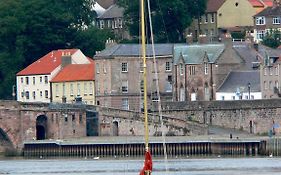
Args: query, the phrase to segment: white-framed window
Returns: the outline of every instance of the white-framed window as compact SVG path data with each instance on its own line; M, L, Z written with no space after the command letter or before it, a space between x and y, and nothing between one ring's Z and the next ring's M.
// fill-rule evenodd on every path
M279 64L276 68L275 66L275 75L278 75L278 70Z
M180 75L183 75L184 73L184 67L182 63L180 65Z
M23 85L23 77L21 77L20 80Z
M103 29L104 27L104 20L100 20L100 28Z
M204 72L206 76L208 73L208 63L205 63L204 66Z
M107 28L110 28L111 26L111 21L109 20L107 20Z
M77 83L77 96L80 96L81 89L80 88L80 83Z
M57 84L56 83L55 88L56 97L59 97L59 85Z
M100 72L100 70L99 63L96 63L96 73L99 74Z
M215 21L215 16L213 12L211 15L211 23L214 23Z
M33 91L33 98L35 101L36 97L36 93L37 92Z
M87 82L84 82L84 94L85 96L88 92L88 88L86 87L88 87Z
M166 62L166 66L165 67L166 71L171 71L171 62Z
M107 73L107 69L105 64L103 64L103 71L105 75Z
M265 66L264 70L264 74L266 77L267 73L267 68Z
M273 24L280 24L281 22L281 18L279 17L273 17Z
M118 28L118 20L116 18L114 21L114 28Z
M113 30L114 28L114 20L111 20L111 26Z
M34 86L36 81L34 80L36 80L34 76L33 79L33 84Z
M26 83L27 86L29 83L29 77L25 77Z
M48 96L48 90L45 90L45 98L48 98L49 94Z
M40 76L40 83L42 83L42 76Z
M257 39L262 40L263 39L265 35L265 31L263 30L258 30L257 33Z
M279 82L277 81L275 81L275 86L278 90L279 88Z
M29 99L29 91L26 91L25 93L26 99Z
M144 62L140 61L140 72L143 72L143 63Z
M70 95L73 96L74 95L73 90L73 84L71 82L70 87Z
M122 88L122 93L128 93L128 82L129 81L125 80L123 82L122 80L122 85L121 90Z
M89 94L92 95L93 95L93 82L90 82L89 85Z
M48 76L44 76L45 85L46 84L48 84Z
M121 18L118 19L119 28L123 28L123 22Z
M208 23L208 14L205 14L205 23Z
M259 17L256 17L256 25L265 25L265 17L263 16Z
M40 97L43 97L43 93L44 92L40 91Z
M122 101L122 109L125 110L129 110L129 102L128 98L123 98Z
M66 90L65 83L63 83L63 90L62 88L63 92L63 96L65 97L66 93L65 95Z
M121 71L124 72L128 72L128 63L121 63Z

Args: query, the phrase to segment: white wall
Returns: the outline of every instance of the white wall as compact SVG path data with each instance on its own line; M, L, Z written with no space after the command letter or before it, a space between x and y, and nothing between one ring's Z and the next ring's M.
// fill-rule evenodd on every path
M236 95L236 93L231 93L221 92L217 92L216 95L216 100L239 100L239 96ZM258 99L262 99L262 95L261 92L250 92L251 99L255 100ZM250 99L247 97L249 96L248 92L246 92L242 94L242 100ZM235 97L235 99L232 98Z

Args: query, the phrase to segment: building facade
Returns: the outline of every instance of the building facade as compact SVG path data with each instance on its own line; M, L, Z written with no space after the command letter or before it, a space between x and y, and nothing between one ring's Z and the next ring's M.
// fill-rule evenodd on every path
M59 72L51 81L51 102L58 103L81 103L86 104L95 105L95 74L94 63L90 63L92 64L72 64L68 65Z
M97 105L112 107L121 109L138 111L143 108L143 101L142 97L143 89L143 64L141 56L141 45L137 44L117 44L107 48L94 56L96 68L96 101ZM155 44L156 57L156 72L155 70L153 62L152 51L151 45L147 45L147 86L149 106L150 109L152 101L158 101L157 90L157 80L156 73L157 71L160 92L162 100L172 100L172 60L173 44Z
M90 62L86 56L78 49L66 49L64 50L55 50L50 52L27 67L21 71L17 73L16 77L17 85L17 101L26 102L50 102L51 100L50 84L50 80L59 73L63 66L62 65L67 63L72 64L85 64ZM69 57L70 59L62 59L62 57Z
M254 40L257 42L263 41L262 40L267 33L270 33L276 30L280 32L281 32L281 2L277 0L274 0L273 5L272 7L268 7L260 12L258 14L254 15Z

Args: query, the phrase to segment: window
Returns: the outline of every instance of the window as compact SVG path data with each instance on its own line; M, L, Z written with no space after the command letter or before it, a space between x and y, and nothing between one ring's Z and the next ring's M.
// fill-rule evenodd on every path
M36 97L36 93L37 92L33 91L33 98L35 101Z
M235 96L232 96L232 100L235 100Z
M45 98L48 98L48 90L45 90Z
M122 28L123 27L123 23L121 18L118 19L119 28Z
M56 96L57 97L59 97L59 85L57 83L55 86L56 90L55 88Z
M72 121L75 121L75 114L72 114Z
M107 28L110 28L111 26L111 21L109 19L107 22Z
M267 68L265 66L264 70L264 74L266 77L267 73Z
M279 17L273 17L273 24L280 24L281 22L281 18Z
M180 75L183 75L184 73L184 68L182 62L180 65Z
M208 29L205 29L205 35L208 36Z
M279 89L279 85L278 81L275 81L275 86L278 90Z
M208 23L208 14L205 14L205 23Z
M214 23L215 21L215 17L213 12L211 15L211 23Z
M118 28L118 22L115 18L114 23L114 28Z
M193 66L190 66L189 69L189 74L191 75L195 75L196 69L195 68L197 67Z
M106 75L107 71L106 66L107 65L103 64L103 71Z
M265 35L265 31L263 30L258 30L257 33L257 39L262 40L263 39Z
M63 83L63 95L65 98L65 83Z
M40 75L40 83L42 83L42 77Z
M40 92L40 97L44 96L43 95L43 92L41 90Z
M272 75L273 75L273 71L271 66L269 69L269 74Z
M199 23L202 23L202 17L200 15L199 19Z
M26 91L25 96L26 94L26 99L29 99L29 91Z
M204 65L204 70L206 76L208 73L208 64L206 62Z
M126 80L124 81L122 81L122 93L128 93L128 81Z
M96 73L99 74L100 72L99 67L99 63L96 63Z
M124 72L128 72L128 63L121 63L121 71Z
M48 84L48 76L46 76L44 77L45 83L46 84Z
M142 79L140 83L140 88L141 92L144 92L144 81Z
M92 95L93 95L93 83L91 81L89 84L89 94Z
M268 82L264 81L264 88L265 90L268 89L267 83Z
M73 84L71 82L70 87L70 95L73 96L74 95L73 92Z
M87 82L84 82L84 94L86 95L88 90L87 89L87 85L88 87Z
M141 60L140 65L140 72L143 72L143 62Z
M100 28L103 29L104 27L104 21L102 20L100 20Z
M23 98L25 94L24 90L22 93L21 91L21 97Z
M26 85L30 84L29 83L29 77L24 78L26 79Z
M272 82L273 81L269 81L269 89L272 90L273 89Z
M210 32L210 36L214 36L214 29L211 29Z
M35 85L35 77L33 77L33 85Z
M68 122L68 117L66 113L64 116L64 121L67 122Z
M122 101L122 109L125 110L129 110L129 107L128 98L123 98Z
M20 78L22 79L20 79L22 84L23 84L23 77Z
M265 25L265 17L256 17L256 25Z
M77 96L80 96L80 83L77 83Z
M223 96L221 96L221 100L225 100L225 97Z
M276 68L275 66L275 75L278 75L279 73L278 68L279 70L279 64Z
M171 71L171 63L170 62L166 62L166 71Z

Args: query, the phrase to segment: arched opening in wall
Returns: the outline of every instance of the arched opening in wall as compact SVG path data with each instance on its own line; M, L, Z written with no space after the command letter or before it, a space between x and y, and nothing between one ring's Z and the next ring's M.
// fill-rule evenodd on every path
M253 132L253 123L252 119L249 123L250 131L251 135Z
M119 127L118 129L119 125L118 127L118 123L119 122L115 121L113 123L113 136L118 136L119 134Z
M36 139L38 140L42 140L47 139L47 117L45 115L41 115L37 117L36 122Z
M7 149L9 149L13 148L13 145L11 141L6 133L7 132L2 131L4 130L0 128L0 153L2 153L6 152Z

